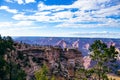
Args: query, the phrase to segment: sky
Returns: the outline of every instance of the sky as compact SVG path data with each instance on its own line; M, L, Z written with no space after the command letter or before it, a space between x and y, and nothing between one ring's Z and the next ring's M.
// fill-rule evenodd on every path
M96 37L103 38L120 38L120 0L0 0L0 34L3 36L36 36L55 37L81 37L98 38Z

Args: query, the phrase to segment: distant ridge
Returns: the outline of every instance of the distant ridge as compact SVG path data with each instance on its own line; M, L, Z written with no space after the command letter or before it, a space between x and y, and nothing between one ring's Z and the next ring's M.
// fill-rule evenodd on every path
M46 45L50 45L54 46L58 45L64 48L67 47L73 47L77 48L82 52L84 56L88 55L89 51L88 53L89 49L88 51L90 45L96 40L101 40L107 44L108 45L114 45L118 48L120 48L120 39L110 38L85 38L71 37L37 37L31 36L33 37L14 37L15 42L16 41L25 43L30 44Z

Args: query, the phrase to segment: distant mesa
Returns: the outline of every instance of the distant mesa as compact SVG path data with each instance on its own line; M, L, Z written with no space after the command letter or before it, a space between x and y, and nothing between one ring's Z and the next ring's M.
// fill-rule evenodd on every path
M79 38L77 41L73 42L72 47L75 48L79 48Z
M79 49L79 40L75 41L71 44L65 41L65 40L61 40L56 43L57 46L61 46L63 48L75 48Z
M111 41L109 42L108 43L108 47L113 46L117 45L116 44L115 42Z
M49 45L54 46L60 46L62 48L76 48L80 50L83 54L83 56L87 56L89 52L89 48L92 43L96 40L100 40L104 42L108 45L109 48L111 45L114 46L120 50L120 39L106 38L78 38L64 37L18 37L13 40L20 42L22 41L24 43L31 44L35 44L43 46Z
M90 45L91 44L87 43L82 47L86 50L89 50Z
M56 43L57 46L61 46L63 48L67 48L68 47L67 43L63 40L61 40Z

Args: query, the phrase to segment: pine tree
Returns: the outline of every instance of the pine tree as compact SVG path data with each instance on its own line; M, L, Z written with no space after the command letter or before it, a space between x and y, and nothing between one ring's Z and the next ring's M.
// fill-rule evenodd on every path
M11 37L7 36L9 37L1 37L1 34L0 36L0 80L25 80L26 75L25 74L25 73L22 69L18 68L17 69L17 64L14 62L13 62L12 58L13 60L11 52L13 51L11 50L15 50L13 46L14 42Z
M9 64L5 59L5 55L10 55L6 53L8 53L14 49L13 45L13 41L11 37L7 36L9 37L1 37L1 34L0 36L0 79L5 80L3 79L8 79L9 77L8 76L10 72L9 69Z
M115 47L114 46L110 46L110 49L109 46L108 48L106 44L99 40L97 40L91 45L90 49L91 53L90 56L92 60L96 62L95 66L93 67L96 78L99 80L103 79L108 80L107 75L106 74L110 72L113 72L114 71L114 67L116 67L115 60L116 62L117 53L119 53L115 51Z

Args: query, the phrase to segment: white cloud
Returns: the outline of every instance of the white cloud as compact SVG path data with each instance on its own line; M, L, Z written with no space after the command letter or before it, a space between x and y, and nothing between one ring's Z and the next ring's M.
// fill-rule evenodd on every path
M103 18L91 18L89 19L85 19L87 20L81 19L72 19L66 22L61 23L55 26L55 27L60 28L89 28L102 27L109 27L107 28L112 27L119 27L120 23L119 21L114 19L111 19L107 18L109 19Z
M34 3L36 1L34 0L25 0L26 5L28 3Z
M79 28L96 27L119 27L120 23L119 23L118 19L106 18L108 16L114 15L118 15L120 14L120 10L119 9L120 5L111 6L109 7L105 7L104 3L108 3L111 1L109 0L91 0L93 1L87 0L79 0L75 1L72 5L53 5L49 6L44 4L45 3L40 2L38 5L38 11L34 11L34 14L29 15L21 14L15 14L12 18L16 20L23 20L27 21L26 20L42 22L62 22L56 26L54 27L69 28ZM78 10L74 12L73 12L70 10L75 8L79 9ZM87 10L88 12L85 11ZM68 10L65 10L66 9Z
M116 6L109 7L107 8L101 9L98 11L94 11L93 14L98 17L104 17L112 15L119 15L120 14L120 10L118 9L120 9L120 5L116 5Z
M23 4L24 3L23 0L15 0L19 3L17 4Z
M62 22L65 21L66 19L68 19L72 17L72 13L71 12L59 12L59 13L54 13L54 14L52 14L52 16L49 16L49 15L51 12L37 12L37 13L35 13L34 15L29 15L29 16L28 15L24 15L24 14L17 14L12 17L13 19L15 19L15 20L33 20L33 21L39 21L39 22ZM65 20L64 19L65 19Z
M93 24L82 24L70 23L64 23L60 24L54 27L59 28L88 28L101 27L99 25Z
M11 9L7 6L0 6L0 10L4 10L11 13L15 13L14 14L18 12L16 9Z
M31 21L21 21L13 25L18 26L31 26L35 24Z
M21 12L21 13L14 9L10 9L10 8L6 6L2 6L1 5L0 10L5 10L11 13L17 13L13 15L12 18L13 19L19 22L0 22L0 27L2 30L0 30L0 32L3 30L8 29L11 30L19 30L19 27L24 30L37 28L39 27L33 27L37 25L33 23L36 22L44 22L48 23L61 22L56 24L52 27L57 27L54 29L71 28L81 28L83 29L99 27L120 27L120 19L108 18L105 17L115 15L119 16L120 12L120 5L118 4L117 4L110 6L109 2L111 3L112 0L78 0L73 3L74 4L68 5L46 5L43 3L42 2L38 3L38 10L21 10L24 12ZM88 36L95 37L93 36L98 36L103 35L100 37L110 37L110 35L113 36L120 36L120 34L112 32L95 32L85 33L81 33L77 32L79 33L74 33L74 35L82 36L82 35L87 37ZM5 0L8 2L16 2L19 4L24 4L33 3L36 1L34 0ZM55 33L50 35L64 35L65 33L62 34L58 33L60 34ZM74 12L70 11L73 9L78 9ZM66 33L67 36L70 36L71 34L69 35ZM5 32L4 30L3 32Z
M97 2L102 3L109 2L111 0L96 0Z
M100 7L98 6L97 5L97 1L95 0L89 1L91 0L78 0L71 5L56 5L48 6L41 2L42 3L38 4L38 7L40 11L46 10L57 11L67 9L73 8L77 8L82 10L86 10L97 9Z
M33 15L39 16L40 15L42 16L47 15L52 13L50 12L38 12L40 11L37 12Z
M14 1L10 0L6 0L4 1L12 3Z
M64 12L53 13L54 16L52 16L58 19L64 18L62 19L66 18L64 19L68 18L68 19L72 17L73 17L73 16L72 12L68 11L64 11Z
M103 3L102 5L101 3L109 2L111 0L91 0L93 1L89 0L79 0L75 1L72 5L56 5L48 6L46 5L42 2L38 4L38 7L40 11L47 10L57 11L67 9L73 8L77 8L81 10L87 10L96 9L100 9L101 8L101 4L103 7Z
M25 26L23 27L30 26L34 25L35 24L31 21L20 21L18 22L0 22L0 29L5 28L9 28L20 27Z
M4 0L7 2L14 3L12 2L17 2L19 4L23 4L34 3L36 1L34 0Z
M97 1L95 0L90 1L92 0L79 0L75 2L72 6L72 7L77 8L79 8L81 10L85 10L98 9L100 7L98 6L97 5Z
M23 14L17 14L12 17L12 18L16 20L27 20L27 17Z
M0 22L0 28L8 26L13 26L11 24L13 23L11 22Z
M57 11L62 10L66 8L69 8L69 6L63 5L58 5L60 6L56 5L48 6L41 2L41 3L38 4L38 7L39 11L49 10L53 11Z
M29 20L40 21L45 22L43 21L48 21L49 17L42 15L44 16L40 15L36 16L37 15L32 15L28 16L23 14L17 14L12 17L12 18L16 20Z
M40 30L47 27L45 26L40 26L33 23L35 22L29 21L21 21L17 22L0 22L0 34L6 36L6 35L15 36L23 36L21 35L25 36L26 33L26 37L28 35L33 35L38 33L34 32L37 30Z
M119 32L110 32L104 31L102 32L76 32L69 34L71 35L81 37L86 37L97 38L95 37L102 38L113 38L114 35L114 38L119 38L120 34Z

